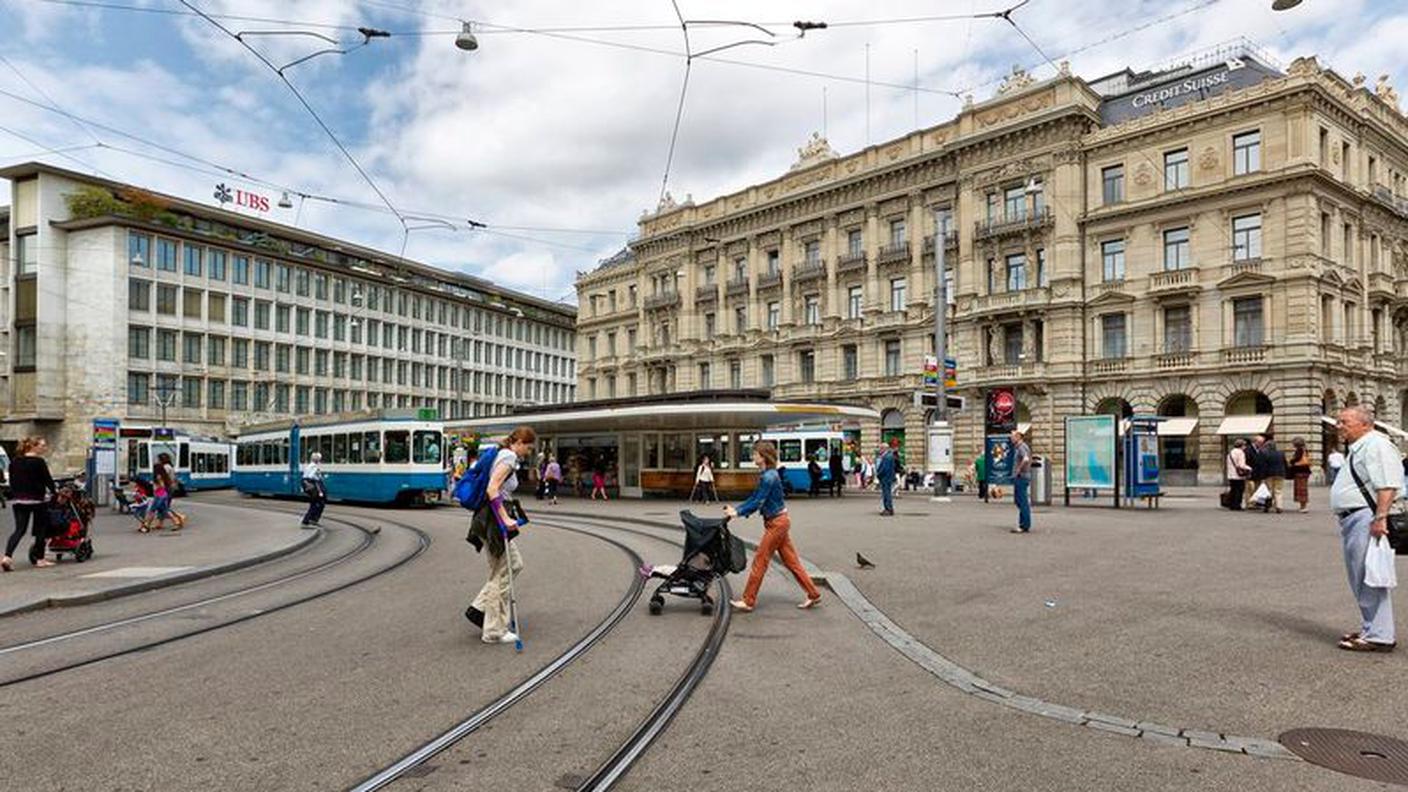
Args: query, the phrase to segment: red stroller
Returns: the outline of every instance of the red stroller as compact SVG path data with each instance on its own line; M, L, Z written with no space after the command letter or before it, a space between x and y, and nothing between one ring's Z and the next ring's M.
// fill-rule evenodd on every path
M56 498L46 508L49 524L48 552L55 554L56 560L61 560L64 553L70 553L77 562L84 562L93 556L93 544L89 534L89 527L94 514L93 504L83 491L70 486L59 488Z

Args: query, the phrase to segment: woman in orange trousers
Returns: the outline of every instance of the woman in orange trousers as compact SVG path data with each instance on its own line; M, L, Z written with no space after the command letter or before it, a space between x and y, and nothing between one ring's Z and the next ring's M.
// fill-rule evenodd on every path
M785 504L781 479L777 471L778 455L775 445L768 441L758 441L753 447L753 463L762 471L756 489L748 499L737 507L725 506L725 512L730 518L747 516L759 511L764 519L764 534L758 545L742 599L731 601L731 606L741 612L751 612L756 605L757 595L773 555L778 553L784 565L793 575L806 593L806 599L796 607L807 610L819 602L821 594L803 567L790 537L790 519Z

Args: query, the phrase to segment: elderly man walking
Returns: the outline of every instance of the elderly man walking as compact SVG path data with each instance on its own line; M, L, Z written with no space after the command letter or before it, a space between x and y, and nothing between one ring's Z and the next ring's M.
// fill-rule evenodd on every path
M1031 451L1021 431L1013 431L1011 435L1013 462L1013 498L1018 510L1018 526L1011 531L1014 533L1030 533L1032 523L1030 501L1030 485Z
M1340 412L1337 427L1339 437L1348 447L1346 462L1336 477L1330 493L1330 508L1337 518L1341 534L1344 559L1351 589L1362 615L1361 629L1341 637L1338 647L1348 651L1391 652L1396 644L1390 589L1365 586L1365 560L1372 538L1387 535L1389 510L1403 484L1402 469L1396 449L1387 438L1372 431L1373 416L1366 407L1347 407Z

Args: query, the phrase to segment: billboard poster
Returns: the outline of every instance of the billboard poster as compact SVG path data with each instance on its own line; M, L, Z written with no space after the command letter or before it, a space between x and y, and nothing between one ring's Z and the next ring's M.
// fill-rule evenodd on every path
M989 434L985 441L985 451L987 458L986 478L990 485L1010 485L1013 481L1013 474L1014 458L1011 439L1009 434Z
M1010 387L990 388L986 395L986 410L985 421L987 434L1009 433L1017 429L1017 402L1014 389Z
M1114 415L1066 417L1066 486L1070 489L1113 489L1116 485L1116 453L1117 419Z
M1151 432L1137 434L1137 457L1139 461L1136 479L1137 483L1159 485L1160 470L1157 435Z

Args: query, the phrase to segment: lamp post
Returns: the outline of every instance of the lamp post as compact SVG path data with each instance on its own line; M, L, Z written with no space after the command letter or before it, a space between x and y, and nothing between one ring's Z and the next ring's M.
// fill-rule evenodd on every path
M928 427L928 442L927 455L934 478L932 502L949 502L950 478L954 470L953 453L953 430L947 418L946 383L947 327L946 240L948 231L944 216L937 208L934 212L935 224L935 271L936 275L934 344L936 361L935 404L934 419Z
M159 374L154 391L154 396L161 413L160 427L165 435L167 428L167 410L173 404L178 389L174 380L163 380Z

